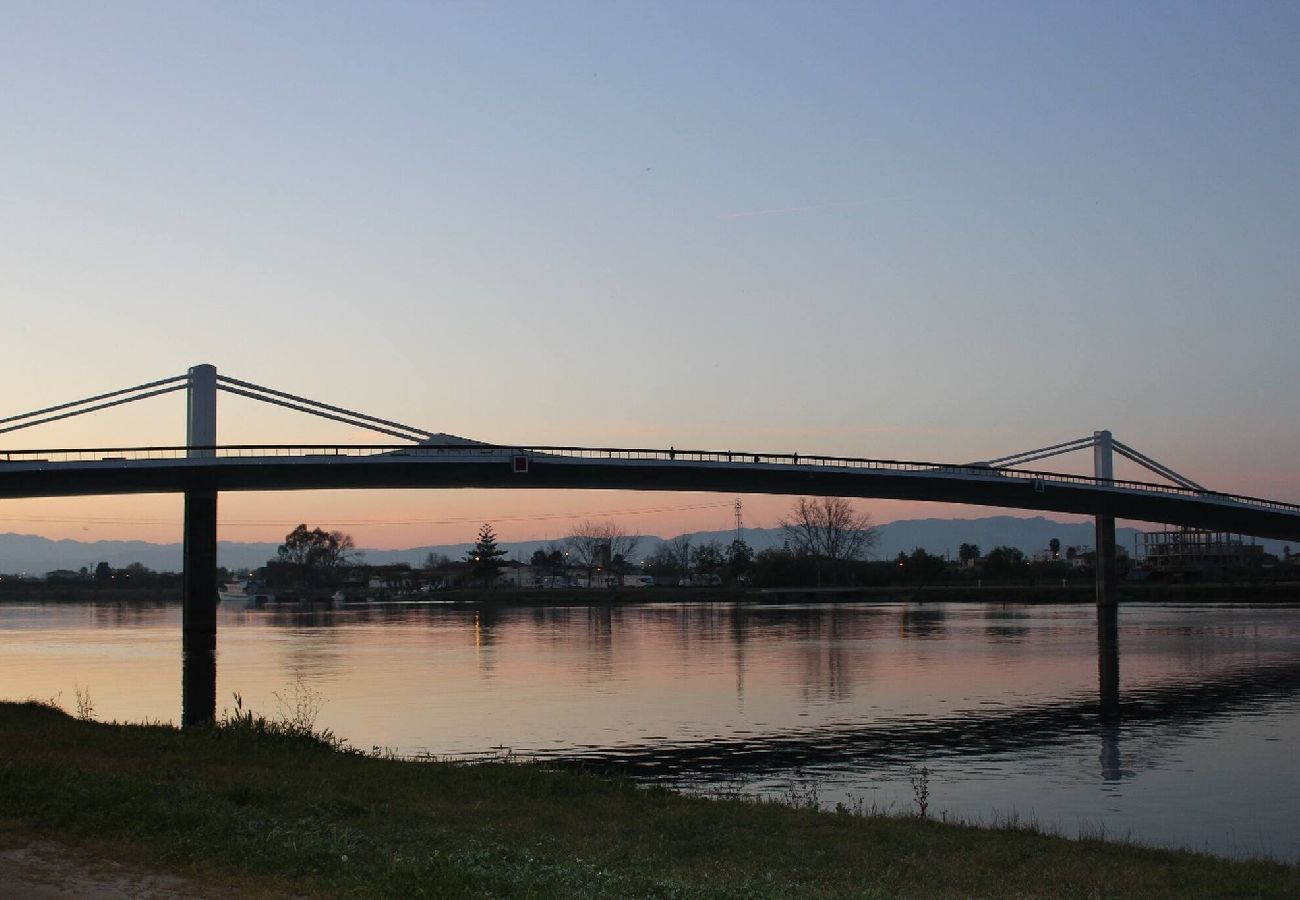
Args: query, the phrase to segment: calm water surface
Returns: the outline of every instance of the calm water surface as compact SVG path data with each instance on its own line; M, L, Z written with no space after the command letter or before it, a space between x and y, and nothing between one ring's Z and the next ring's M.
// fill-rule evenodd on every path
M930 812L986 822L1016 817L1071 835L1102 834L1239 856L1265 855L1300 862L1300 608L1256 606L1123 606L1117 633L1120 683L1118 708L1100 702L1099 673L1114 672L1113 643L1099 637L1095 609L1087 605L823 604L682 604L491 609L430 604L316 610L220 610L217 704L276 715L305 690L323 699L317 723L360 747L457 758L501 753L597 761L678 788L815 796L825 805L843 802L899 811L915 810L913 774L927 768ZM0 604L0 698L56 698L75 709L77 689L88 691L98 720L179 720L180 610L174 607Z

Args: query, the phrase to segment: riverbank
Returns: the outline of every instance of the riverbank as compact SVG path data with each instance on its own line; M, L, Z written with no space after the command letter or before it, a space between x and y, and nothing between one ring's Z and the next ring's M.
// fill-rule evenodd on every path
M0 703L0 829L8 846L52 841L121 865L179 877L217 893L319 896L531 896L758 897L925 896L1300 896L1300 868L1269 862L1243 862L1095 840L1073 840L1009 828L975 828L926 820L816 811L805 805L690 797L611 778L515 763L465 764L405 761L348 751L301 728L244 717L217 728L183 733L165 726L124 726L81 721L44 705Z
M733 587L669 587L554 590L530 589L458 590L421 595L419 599L437 602L512 606L577 605L612 605L634 603L844 603L856 602L1015 603L1036 604L1095 603L1095 587L1089 580L1059 584L974 584L892 585L861 587L793 587L760 589ZM1124 584L1119 591L1119 603L1203 602L1212 603L1300 603L1300 583L1236 583L1164 584Z
M88 587L81 585L48 585L37 582L19 582L0 586L0 603L127 603L163 605L181 603L183 591L178 587Z
M669 587L593 589L463 589L370 601L360 600L340 604L344 608L365 606L369 602L426 602L454 604L515 606L580 605L599 606L638 603L814 603L881 602L1012 603L1038 604L1095 603L1095 588L1090 581L1082 580L1058 584L972 584L892 585L861 587L793 587L758 589L746 587ZM1119 603L1300 603L1300 582L1238 582L1122 584L1119 589ZM180 604L180 589L152 588L75 588L63 586L50 589L0 589L0 603L93 603ZM271 604L267 607L340 607L335 601L324 600Z

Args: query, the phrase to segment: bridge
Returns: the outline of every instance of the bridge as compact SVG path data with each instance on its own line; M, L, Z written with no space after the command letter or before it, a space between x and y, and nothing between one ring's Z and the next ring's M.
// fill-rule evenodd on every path
M215 367L204 363L180 375L0 419L0 435L178 391L187 394L186 444L170 446L0 450L0 499L172 492L184 494L183 725L209 722L215 715L217 496L224 491L363 488L541 488L727 492L921 500L1093 515L1096 523L1098 610L1112 610L1115 602L1115 517L1300 541L1300 505L1209 490L1114 438L1109 431L991 460L951 463L777 453L677 449L500 445L424 430L218 374ZM217 439L217 391L222 391L383 434L389 442L369 444L220 444ZM1027 464L1077 451L1092 451L1094 475L1082 476L1024 468ZM1113 477L1116 455L1138 464L1164 481L1132 481Z

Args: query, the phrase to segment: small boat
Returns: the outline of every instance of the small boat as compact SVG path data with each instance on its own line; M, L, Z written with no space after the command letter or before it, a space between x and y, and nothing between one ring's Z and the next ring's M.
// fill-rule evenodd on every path
M275 601L275 595L267 589L265 585L253 580L249 580L239 584L227 585L219 591L219 602L227 608L237 610L259 607Z

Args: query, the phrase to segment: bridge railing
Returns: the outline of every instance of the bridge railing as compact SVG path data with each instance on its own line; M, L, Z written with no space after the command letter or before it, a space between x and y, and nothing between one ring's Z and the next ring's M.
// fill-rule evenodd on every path
M1036 470L934 462L783 453L647 448L606 448L559 446L516 446L481 444L292 444L238 444L204 447L168 446L40 449L0 451L0 467L7 463L49 465L84 463L125 463L187 459L193 449L205 452L199 464L211 464L214 458L231 460L401 457L410 458L488 457L506 459L522 455L538 460L574 460L777 466L885 471L987 479L1007 479L1054 484L1068 484L1162 494L1269 509L1300 515L1300 505L1262 498L1200 490L1176 485L1119 479L1102 480L1089 476Z

